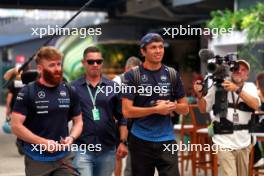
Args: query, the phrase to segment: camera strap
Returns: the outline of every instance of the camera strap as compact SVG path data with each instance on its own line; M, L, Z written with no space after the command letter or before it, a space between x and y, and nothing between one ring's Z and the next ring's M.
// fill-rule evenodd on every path
M238 98L235 100L234 92L231 92L232 96L233 106L234 107L233 120L234 123L239 123L239 116L237 112L236 111L238 106L238 102L240 98L238 95Z

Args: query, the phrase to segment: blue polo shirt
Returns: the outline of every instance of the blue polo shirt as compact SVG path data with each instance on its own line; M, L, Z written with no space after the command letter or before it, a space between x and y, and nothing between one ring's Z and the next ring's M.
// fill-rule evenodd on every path
M94 88L90 83L86 81L84 76L72 82L72 86L76 89L78 94L80 98L82 112L84 125L83 127L83 131L81 135L76 141L77 144L101 144L103 150L112 149L115 145L118 139L116 133L117 129L115 119L117 119L119 125L126 125L126 119L124 119L121 110L121 93L117 93L113 92L106 94L105 89L107 87L113 87L118 84L102 76L100 83ZM93 96L95 95L96 90L98 86L104 89L98 93L95 104L100 113L100 120L94 120L92 113L93 106L92 101L89 94L87 86L89 86Z
M153 102L160 100L167 100L174 101L178 99L183 98L185 94L182 82L180 76L177 71L176 80L176 95L172 97L171 90L171 83L169 77L169 71L163 64L160 69L152 71L145 69L142 65L139 66L140 72L140 80L139 87L147 88L145 92L142 91L134 93L123 93L122 96L123 97L133 101L133 105L139 107L149 107L153 106ZM171 140L175 140L173 125L171 121L171 117L163 115L157 114L153 114L151 115L134 120L131 130L131 133L137 137L144 140L154 142L161 142ZM135 86L135 80L132 71L128 71L130 72L125 73L125 77L124 86ZM160 91L155 91L154 90L154 86L156 90L158 90L156 86L160 87ZM151 87L152 87L152 92L149 91Z
M43 85L38 82L35 82L31 85L27 85L18 93L16 101L14 107L13 112L23 114L26 118L24 124L31 132L41 137L59 142L61 137L65 138L69 135L68 128L68 123L73 117L78 115L81 113L80 104L78 97L74 89L71 89L71 96L70 96L69 90L64 83L62 83L55 87L47 87ZM61 151L53 153L45 152L41 153L35 149L32 145L26 142L22 142L23 149L25 154L34 160L41 161L55 161L60 159L64 157L68 154L68 151ZM33 89L28 88L33 85ZM30 93L31 90L34 91Z

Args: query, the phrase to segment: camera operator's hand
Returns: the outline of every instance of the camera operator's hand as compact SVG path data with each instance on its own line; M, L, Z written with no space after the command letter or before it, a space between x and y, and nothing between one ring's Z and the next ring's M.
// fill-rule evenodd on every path
M197 80L197 82L196 80L193 86L194 91L197 97L200 98L202 97L202 91L203 87L202 82L201 80Z
M230 81L226 80L221 84L226 91L232 91L233 92L238 90L239 88L239 86L238 86L234 83Z

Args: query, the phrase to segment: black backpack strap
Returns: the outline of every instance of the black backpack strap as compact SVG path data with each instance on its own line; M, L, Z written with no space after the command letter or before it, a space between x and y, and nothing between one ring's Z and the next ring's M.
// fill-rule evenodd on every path
M132 70L134 80L136 89L137 89L140 84L140 71L139 66L135 66L137 67L133 67ZM127 127L129 132L129 134L131 130L134 122L136 119L128 119L127 122ZM121 82L123 82L125 78L124 77L124 73L121 78Z
M28 90L29 100L29 105L32 106L34 105L35 93L35 82L30 82L27 86Z
M171 88L172 96L175 96L176 94L176 90L177 84L176 79L177 81L177 71L173 68L168 66L164 66L168 69L169 74L169 78L172 85Z
M134 77L134 79L136 86L135 84L136 88L140 85L140 75L141 77L140 72L139 66L134 67L132 68L132 72Z

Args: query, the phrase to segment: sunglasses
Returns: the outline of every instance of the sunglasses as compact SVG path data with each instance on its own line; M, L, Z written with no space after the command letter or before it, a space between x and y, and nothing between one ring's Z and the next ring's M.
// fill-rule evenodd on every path
M99 65L102 64L103 60L101 59L99 60L86 60L87 64L90 65L94 65L95 62L98 66Z

